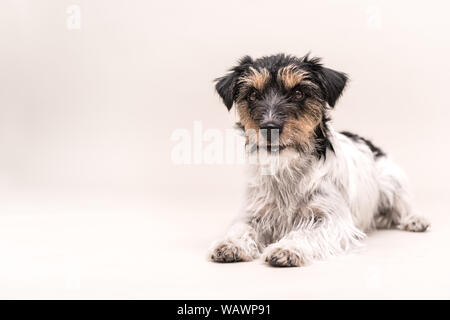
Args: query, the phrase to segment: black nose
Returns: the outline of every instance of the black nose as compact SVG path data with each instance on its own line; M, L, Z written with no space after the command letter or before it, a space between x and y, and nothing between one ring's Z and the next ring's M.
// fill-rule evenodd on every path
M260 129L265 129L269 132L271 130L278 130L278 133L281 134L282 129L282 125L279 123L272 121L268 122L262 123L260 125Z

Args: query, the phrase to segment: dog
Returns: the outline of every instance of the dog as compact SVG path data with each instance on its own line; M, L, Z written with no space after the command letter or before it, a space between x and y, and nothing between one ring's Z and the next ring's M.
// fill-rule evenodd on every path
M256 59L246 56L223 77L216 79L216 90L228 110L235 106L240 121L238 125L245 132L254 131L257 139L247 137L246 144L253 143L259 148L276 149L279 162L274 174L261 174L257 165L249 166L249 177L243 209L223 239L214 243L208 254L210 261L227 263L253 260L262 256L264 262L274 267L295 267L307 265L314 261L342 253L360 245L362 239L372 230L393 228L415 232L424 232L431 226L427 219L412 212L406 179L401 169L389 158L387 154L368 140L353 133L334 131L329 122L329 111L334 108L346 85L348 78L346 74L323 66L320 58L310 58L308 54L300 58L283 54L279 54ZM276 143L271 142L270 133L262 134L268 130L278 136Z

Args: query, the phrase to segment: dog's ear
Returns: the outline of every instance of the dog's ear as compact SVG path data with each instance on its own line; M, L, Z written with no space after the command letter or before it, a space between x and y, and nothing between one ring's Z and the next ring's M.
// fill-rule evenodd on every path
M245 56L240 60L238 65L232 68L228 74L220 78L215 79L216 83L216 90L222 99L228 110L230 110L232 106L236 96L238 88L238 80L241 75L253 62L252 58L249 56Z
M346 85L348 78L346 74L341 72L336 71L322 66L318 72L319 79L322 85L325 94L325 98L327 102L330 107L334 107L337 101L341 95Z

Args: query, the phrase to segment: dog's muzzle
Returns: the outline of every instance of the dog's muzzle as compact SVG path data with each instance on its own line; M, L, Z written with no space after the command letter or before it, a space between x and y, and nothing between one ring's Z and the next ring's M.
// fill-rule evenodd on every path
M278 146L279 144L279 137L282 131L282 124L279 123L274 121L269 121L271 122L262 123L260 126L260 130L261 134L265 141L265 144L274 146Z

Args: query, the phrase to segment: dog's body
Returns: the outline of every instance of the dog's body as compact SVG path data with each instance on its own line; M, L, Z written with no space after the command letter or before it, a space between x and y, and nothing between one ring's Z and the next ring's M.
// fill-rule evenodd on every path
M425 231L429 225L425 219L412 214L404 175L386 154L367 140L349 132L337 133L329 126L327 110L334 106L344 87L347 79L346 75L321 66L318 60L305 57L298 59L290 56L278 55L254 60L247 57L225 77L218 79L217 89L229 109L236 102L242 128L246 131L256 130L256 135L248 137L247 142L279 150L277 169L270 175L262 175L258 164L250 166L246 202L239 217L232 226L224 240L214 244L209 256L212 261L220 262L251 261L263 254L265 261L274 266L300 266L346 250L358 244L368 231L378 228L397 228L412 231ZM270 135L260 135L265 128L280 132L276 147L270 139Z

